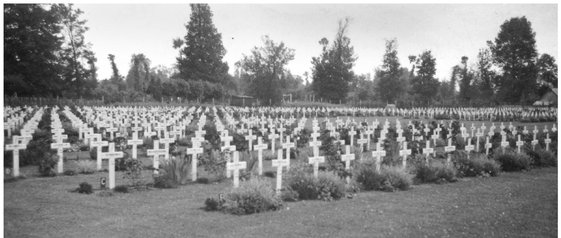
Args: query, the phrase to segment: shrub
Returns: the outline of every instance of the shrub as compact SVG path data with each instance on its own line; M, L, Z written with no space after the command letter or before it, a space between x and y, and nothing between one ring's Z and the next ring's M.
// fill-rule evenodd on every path
M158 188L162 188L166 189L171 188L176 188L177 186L177 184L167 176L154 176L154 187Z
M86 182L83 182L79 184L79 189L78 187L77 192L82 193L89 194L93 193L93 189L91 184L90 186L90 184Z
M95 172L97 167L97 163L94 161L84 160L80 160L78 161L77 161L76 165L78 173L87 174L91 174Z
M241 182L239 187L233 189L226 195L225 208L226 212L239 215L257 213L272 210L277 210L282 206L282 202L279 196L276 195L270 184L267 180L257 178L247 181Z
M129 180L131 186L134 187L144 186L144 182L142 179L141 173L143 169L142 161L138 159L127 158L125 161L125 172L123 176L124 178Z
M39 160L39 165L38 169L41 176L49 177L54 176L56 176L56 172L55 169L54 169L58 162L58 155L49 152L43 155L42 156L40 162Z
M289 187L287 188L282 190L281 193L281 200L284 201L288 201L290 202L297 201L299 196L298 193Z
M212 198L207 198L205 201L205 210L208 211L217 211L223 209L224 201L225 200L220 200Z
M541 166L546 167L553 166L557 166L557 159L555 155L551 152L543 149L538 149L535 151L530 150L527 154L531 157L534 166Z
M423 163L419 163L416 168L415 175L415 179L422 183L434 183L449 182L453 182L457 181L456 175L458 170L451 166L447 166L443 164L439 163L430 162L429 164Z
M464 152L456 152L453 157L453 161L459 177L464 177L487 176L497 176L500 172L500 166L495 160L491 160L487 159L486 155L477 153L478 154L472 154L470 159L467 158L467 154Z
M532 162L530 156L524 153L517 153L511 150L505 150L503 153L502 149L494 154L494 160L500 163L503 171L515 171L528 170Z
M337 200L345 196L346 189L344 181L334 174L329 172L319 172L318 176L316 188L318 192L318 199L326 201Z
M163 174L160 176L166 177L167 180L171 180L176 184L185 184L187 180L190 173L190 164L186 158L181 158L173 157L166 161L164 161L160 164L159 171Z
M97 160L97 148L92 148L89 153L90 155L90 159L93 160Z
M209 184L210 182L208 178L197 178L197 183L204 184Z
M122 185L117 185L119 186L115 186L113 190L116 192L124 193L128 193L129 191L128 186Z
M65 172L64 170L64 175L71 176L77 175L75 174L77 173L73 170L66 170Z
M411 177L402 169L398 167L382 166L380 172L376 172L375 163L370 161L368 162L364 162L356 165L354 171L353 177L363 190L395 191L397 189L402 190L406 190L410 187L411 181Z

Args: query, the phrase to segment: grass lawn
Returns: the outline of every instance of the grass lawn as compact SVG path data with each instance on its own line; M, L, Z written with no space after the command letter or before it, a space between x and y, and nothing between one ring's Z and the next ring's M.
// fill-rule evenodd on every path
M354 198L331 202L314 201L287 202L281 211L242 216L229 215L218 212L207 212L202 209L205 198L216 195L231 187L230 181L214 184L192 184L166 190L156 189L125 194L117 193L110 197L100 197L98 191L90 195L67 192L85 181L98 188L100 176L107 176L106 171L90 175L62 176L51 178L30 177L14 182L4 183L4 237L260 237L553 237L557 236L557 168L542 168L527 172L503 173L498 177L463 179L456 183L438 185L434 184L415 185L408 191L390 193L384 192L361 192ZM117 185L126 183L117 172ZM150 171L144 170L144 177L151 182Z

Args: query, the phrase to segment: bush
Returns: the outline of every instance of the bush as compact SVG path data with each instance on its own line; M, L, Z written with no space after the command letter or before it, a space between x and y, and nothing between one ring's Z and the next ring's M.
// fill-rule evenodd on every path
M171 180L176 184L185 184L187 180L190 173L190 162L185 158L179 158L173 157L166 161L164 160L160 165L159 170L162 175L160 176L166 177L167 180Z
M144 182L141 175L143 168L142 161L138 159L127 158L125 161L125 171L123 177L124 178L129 180L131 186L137 188L144 185Z
M170 188L176 188L177 186L177 184L172 180L168 177L164 176L154 176L154 187L159 188L167 189Z
M217 211L223 209L224 204L224 200L220 200L212 198L207 198L205 201L205 210L208 211Z
M124 193L128 193L129 191L128 186L122 185L117 185L119 186L115 186L113 190L116 192Z
M376 171L375 162L365 162L356 165L354 171L353 177L363 190L395 191L396 189L401 190L406 190L410 188L411 182L411 176L402 169L398 167L382 166L379 173Z
M39 160L39 165L38 169L41 176L49 177L56 176L55 166L57 165L58 161L58 156L57 154L53 154L49 152L50 153L43 154L40 161Z
M319 172L317 182L318 199L326 201L337 200L345 196L346 189L344 181L334 174L329 172Z
M91 174L95 172L97 167L97 163L94 161L84 160L80 160L78 161L77 161L76 165L78 173L87 174Z
M449 166L439 163L430 162L429 164L423 163L419 163L416 168L415 175L415 179L422 183L436 183L449 182L453 182L457 181L456 175L458 171L453 167Z
M270 184L267 180L257 178L246 181L240 182L240 187L232 189L229 193L226 194L225 209L226 212L239 215L257 213L272 210L277 210L282 206L282 202L279 196L276 195Z
M553 167L557 166L557 159L555 155L551 152L543 149L539 149L535 151L529 151L528 154L531 158L534 166L539 166L546 167L553 166Z
M497 176L500 172L501 169L499 164L494 160L490 160L483 154L472 154L471 158L468 159L465 152L456 152L453 157L453 161L459 177L464 177L487 176Z
M77 175L75 174L77 173L73 170L66 170L65 172L64 170L64 175L71 176Z
M500 163L503 171L515 171L528 170L532 162L531 157L524 153L517 153L511 150L507 150L503 152L502 150L498 151L494 154L494 160Z
M310 165L300 162L296 162L288 172L285 178L285 182L287 185L287 189L293 190L298 194L298 198L304 200L313 200L317 199L329 201L335 199L335 200L339 199L345 195L345 183L335 174L328 172L319 172L317 180L312 173L312 168Z
M84 182L79 184L79 189L78 187L77 192L82 193L89 194L93 193L93 190L92 185L88 184L90 183Z

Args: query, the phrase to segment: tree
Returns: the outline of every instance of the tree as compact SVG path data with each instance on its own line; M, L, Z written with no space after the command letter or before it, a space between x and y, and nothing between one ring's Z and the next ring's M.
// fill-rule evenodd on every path
M226 52L222 44L221 35L215 27L212 21L212 13L208 4L191 4L191 14L189 23L186 25L187 33L183 41L179 39L174 39L173 45L176 49L180 48L180 55L177 59L177 65L179 72L179 77L187 81L200 80L215 83L223 83L228 77L228 65L222 60Z
M411 93L415 98L417 102L421 102L427 105L436 97L438 90L439 84L438 80L434 77L436 70L436 59L432 55L430 50L426 50L420 55L416 59L415 67L416 69L416 74L411 80Z
M479 50L477 58L474 80L475 87L477 88L476 92L478 92L476 98L482 103L486 103L494 101L494 82L496 79L496 72L492 70L493 64L493 60L491 52L489 48L484 48Z
M502 74L496 79L497 95L498 99L507 103L527 103L532 102L535 97L534 93L536 88L537 68L535 63L537 55L535 43L535 33L532 29L531 24L525 17L515 17L503 23L500 28L500 32L491 46L491 50L495 61L502 70Z
M399 60L397 56L397 43L396 39L386 40L386 51L383 58L383 64L380 71L380 79L377 86L377 94L380 99L385 102L394 103L397 98L404 92L404 88L405 86L400 80L401 73Z
M129 90L133 90L139 92L145 92L150 82L150 60L142 54L133 54L130 61L131 67L127 75L126 80L126 85Z
M92 74L95 74L95 67L92 69L87 67L87 62L93 62L97 61L93 52L91 49L91 44L86 43L85 40L84 33L89 29L85 25L87 20L81 20L80 17L83 12L79 9L74 9L72 4L67 5L61 4L57 4L51 6L61 17L62 34L65 40L65 43L61 52L61 58L63 66L64 66L62 76L71 88L68 92L68 96L75 97L89 94L93 90L91 81L92 79Z
M4 4L4 93L7 95L30 96L62 96L61 92L64 88L64 83L59 76L61 71L58 54L63 44L63 40L60 36L61 28L59 24L60 16L53 8L47 9L42 5L36 4Z
M553 88L557 88L557 80L558 74L557 70L558 70L555 58L548 54L542 54L539 58L537 62L538 74L538 82L540 82L540 84L547 84Z
M250 95L254 96L262 100L263 104L269 104L269 100L273 104L279 104L282 96L280 86L281 80L287 73L284 67L288 64L288 62L294 59L294 50L285 46L283 42L277 44L267 36L263 37L264 46L253 48L250 55L244 55L242 60L239 61L235 64L242 70L241 77L249 81L249 89Z
M334 41L332 45L328 47L329 42L326 38L322 38L319 43L323 46L321 56L312 58L313 69L312 70L313 78L312 87L318 98L323 98L333 102L337 102L346 98L350 83L354 76L352 68L356 59L353 48L350 44L350 40L346 35L348 28L349 19L345 19L344 21L340 21L338 30Z
M467 65L468 57L464 55L461 59L461 63L459 67L457 68L460 79L460 87L459 96L460 102L464 104L469 103L471 102L472 98L474 98L475 91L473 89L472 85L474 77L474 72L469 69Z

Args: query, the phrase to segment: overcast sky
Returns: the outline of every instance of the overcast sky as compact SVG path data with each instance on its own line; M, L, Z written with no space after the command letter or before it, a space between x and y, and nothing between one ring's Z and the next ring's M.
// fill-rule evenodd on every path
M282 41L290 48L295 49L295 59L289 63L288 68L293 74L300 75L307 71L311 73L311 58L319 55L321 48L318 42L323 36L332 41L336 33L338 21L346 17L351 17L348 36L358 58L353 69L356 74L373 73L381 64L386 39L396 38L398 42L398 55L403 66L409 66L408 55L418 55L425 50L431 50L436 59L437 75L438 79L448 79L453 66L459 63L461 56L469 56L469 63L474 63L479 49L485 47L487 40L493 40L499 31L500 25L510 18L526 16L531 23L536 36L538 54L546 53L558 58L557 4L538 4L524 5L518 4L468 5L450 4L446 5L378 4L292 4L288 5L270 4L261 5L253 4L210 4L214 25L222 35L223 44L227 51L224 60L229 64L231 74L235 70L234 63L242 58L243 54L248 54L253 47L262 45L262 35L268 35L276 42ZM152 66L161 65L170 67L175 64L178 51L172 48L172 39L186 36L185 26L188 22L191 10L188 4L76 4L84 13L81 17L88 21L86 25L91 29L86 34L86 41L91 42L93 50L98 58L98 79L106 79L112 74L107 55L114 54L121 74L126 76L132 54L142 53L151 60Z

